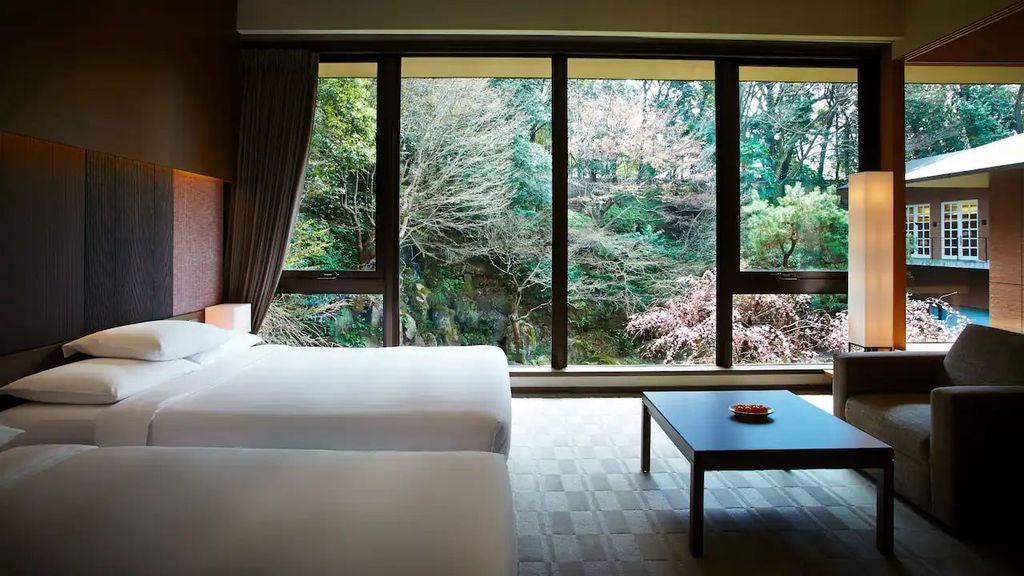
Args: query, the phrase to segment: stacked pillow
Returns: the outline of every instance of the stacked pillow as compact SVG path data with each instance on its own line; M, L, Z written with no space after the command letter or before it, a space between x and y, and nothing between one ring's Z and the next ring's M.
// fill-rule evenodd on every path
M194 371L236 351L253 346L261 341L258 336L227 331L204 323L173 320L162 320L119 327L94 333L64 345L63 352L66 357L79 353L94 357L27 376L0 389L3 393L38 402L70 404L112 404L140 392Z

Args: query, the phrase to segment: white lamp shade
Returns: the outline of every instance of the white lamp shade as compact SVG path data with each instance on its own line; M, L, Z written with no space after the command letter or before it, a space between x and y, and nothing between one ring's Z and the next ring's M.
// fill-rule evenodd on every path
M226 303L205 308L205 323L213 325L223 329L241 332L251 332L251 305L247 303Z
M893 173L889 172L861 172L851 176L849 182L849 243L848 294L849 342L862 347L891 349L893 345L894 287L893 277L894 235Z

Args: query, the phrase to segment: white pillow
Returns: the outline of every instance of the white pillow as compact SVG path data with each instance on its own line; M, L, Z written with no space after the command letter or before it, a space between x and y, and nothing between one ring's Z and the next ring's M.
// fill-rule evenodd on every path
M7 427L0 424L0 447L5 445L16 437L23 433L23 430Z
M204 366L212 363L217 360L236 352L250 348L262 342L262 337L253 334L237 332L233 334L229 340L220 346L200 353L187 356L185 359Z
M60 366L22 378L0 389L4 393L31 401L67 404L112 404L137 393L198 369L198 365L183 359L160 362L113 358L93 358Z
M161 361L178 359L218 347L231 339L232 333L212 325L197 322L174 320L160 320L112 328L85 336L63 346L64 357L68 357L77 352L96 357L136 359L140 360Z

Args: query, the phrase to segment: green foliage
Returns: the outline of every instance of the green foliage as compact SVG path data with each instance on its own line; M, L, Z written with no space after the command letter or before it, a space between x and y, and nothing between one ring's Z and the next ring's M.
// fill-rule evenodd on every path
M805 189L798 184L786 188L784 195L774 200L761 199L757 192L751 193L751 200L741 208L742 226L742 256L748 268L792 270L808 269L841 270L846 269L848 228L846 211L839 205L839 198L834 189Z
M375 201L373 177L376 151L376 81L363 79L325 78L319 81L318 98L299 220L293 233L293 240L286 262L289 267L309 269L372 269L374 254L374 222Z
M1021 103L1024 98L1024 85L957 85L915 84L906 86L905 113L905 131L907 159L914 159L977 147L1024 131L1024 118Z

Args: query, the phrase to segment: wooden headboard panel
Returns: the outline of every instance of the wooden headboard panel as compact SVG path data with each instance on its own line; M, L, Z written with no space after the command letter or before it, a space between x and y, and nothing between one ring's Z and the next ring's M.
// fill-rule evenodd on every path
M0 359L11 365L0 367L0 375L22 372L21 366L33 367L51 357L44 350L89 333L115 326L163 318L204 308L222 301L222 274L224 182L217 180L108 154L0 132L0 267L5 279L0 284Z

